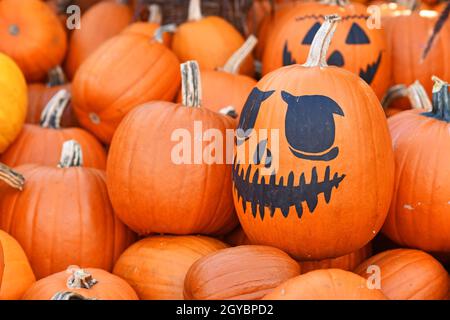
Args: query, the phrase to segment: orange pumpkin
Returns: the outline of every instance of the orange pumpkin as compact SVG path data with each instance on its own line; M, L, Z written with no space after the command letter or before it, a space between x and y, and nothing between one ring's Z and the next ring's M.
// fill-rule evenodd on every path
M80 68L73 81L72 88L74 109L81 125L93 133L102 141L109 144L117 127L125 115L135 107L145 102L156 100L164 100L171 101L177 94L180 82L179 63L177 57L164 45L154 39L150 39L144 35L127 32L114 37L106 42L87 59Z
M22 299L25 300L138 300L137 294L126 281L104 270L93 268L81 269L75 267L51 275L38 281L26 291Z
M121 255L114 268L114 273L128 282L136 291L140 299L147 300L176 300L183 299L183 289L185 276L192 264L200 258L218 250L228 247L218 240L202 236L152 236L139 241L131 246Z
M250 245L251 243L247 236L245 234L241 226L240 225L231 232L224 237L224 241L231 246L233 246Z
M35 124L40 124L41 116L43 110L53 96L59 91L63 89L67 90L70 94L71 90L70 83L67 83L64 73L60 67L57 67L49 71L47 83L33 83L28 85L28 108L26 120L26 123ZM70 103L65 109L61 118L61 126L66 127L78 126L78 122L72 108Z
M327 48L339 17L329 15L314 39L307 62L303 65L286 66L271 73L262 78L249 96L240 117L237 135L233 173L233 193L235 205L242 227L252 243L278 247L299 260L319 260L337 257L351 253L367 244L381 228L387 213L392 193L394 169L392 146L385 117L377 97L366 83L351 72L326 64Z
M138 107L127 115L115 133L109 152L107 165L108 189L115 212L123 222L136 232L143 235L153 232L176 234L224 234L232 230L238 222L234 210L231 189L231 165L225 162L226 145L211 146L207 139L202 139L193 149L194 156L188 150L193 138L208 132L226 137L228 129L234 129L236 125L234 119L200 107L200 90L201 86L197 63L189 62L182 65L183 83L183 105L160 101L151 102ZM154 156L149 157L149 150Z
M355 269L355 272L363 277L368 278L374 275L380 275L380 288L387 298L394 300L439 300L445 298L449 290L449 281L447 272L441 264L430 255L422 251L409 249L396 249L380 253L370 258ZM378 267L377 271L373 270Z
M133 234L115 217L108 198L105 182L105 173L97 169L81 167L82 161L82 156L79 144L73 141L69 141L64 144L61 160L59 167L48 167L33 165L27 165L16 167L17 171L22 173L27 181L23 191L12 190L4 186L0 186L0 228L11 234L21 244L27 255L37 278L40 279L53 273L65 270L69 265L73 265L98 267L107 270L111 270L115 261L126 247L133 241Z
M279 286L270 293L264 297L264 300L387 300L380 289L369 288L364 278L351 272L338 269L323 269L306 273L289 280Z
M62 145L66 141L72 139L77 140L85 151L84 156L84 162L85 166L104 170L106 166L106 152L103 146L91 134L84 130L79 128L61 128L61 118L67 105L70 100L70 95L68 91L62 89L51 99L43 111L41 117L41 125L26 124L12 145L0 156L0 160L9 166L14 167L25 164L36 164L46 166L55 166L60 158Z
M340 269L344 270L351 271L359 265L365 260L370 257L372 249L370 243L365 246L349 254L339 257L332 259L328 259L317 261L298 261L301 267L302 273L306 273L314 270L323 269Z
M0 271L3 271L3 275L0 275L0 300L16 300L21 298L24 293L36 280L28 260L23 250L18 242L11 236L0 229L0 245L3 250L3 270L1 266L2 262L0 257ZM2 172L2 168L0 168L0 172Z
M394 192L390 210L382 231L391 239L402 246L417 248L426 251L443 252L450 252L450 233L446 231L450 229L448 189L450 191L450 173L446 170L440 170L436 168L445 168L450 160L450 138L448 134L450 117L450 96L447 83L435 77L435 86L433 90L433 97L432 110L428 112L418 109L402 112L388 119L394 150L396 170Z
M331 0L324 3L311 2L297 6L281 16L274 27L267 42L267 47L264 52L263 59L263 75L283 66L299 63L306 60L314 36L324 21L324 16L338 12L342 19L342 25L337 32L330 47L327 64L341 67L358 75L368 83L380 99L388 88L390 79L390 57L387 51L387 44L385 38L384 30L380 28L372 28L368 21L369 15L365 6L361 4L338 0Z
M201 0L190 0L190 4L188 17L188 21L180 25L173 36L172 49L182 63L191 60L197 60L202 69L208 69L212 70L222 67L233 53L243 45L244 40L240 33L229 23L225 20L216 16L203 17L201 11ZM240 68L239 72L253 77L254 71L253 60L252 56L248 56Z
M283 282L300 274L300 268L296 261L280 250L272 247L247 245L249 246L241 246L220 250L210 254L198 260L192 265L187 274L184 283L184 298L191 300L258 300L262 298Z
M39 0L29 0L25 1L9 0L2 0L0 3L0 52L5 53L13 58L22 70L27 81L39 81L45 79L48 71L53 68L61 64L65 54L67 45L66 34L58 18L48 5Z
M4 257L2 244L0 242L0 288L1 290L1 285L3 276L4 268Z
M65 64L65 71L71 80L80 66L100 45L109 39L118 34L127 26L132 22L132 12L126 3L121 0L114 1L103 1L96 4L90 8L82 15L80 23L82 27L73 31L69 44L68 55Z

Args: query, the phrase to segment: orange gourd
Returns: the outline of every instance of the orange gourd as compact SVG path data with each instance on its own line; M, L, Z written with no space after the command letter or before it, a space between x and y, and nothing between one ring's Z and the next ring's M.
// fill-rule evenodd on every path
M66 269L68 265L91 266L111 270L115 261L126 247L134 240L133 235L115 216L110 204L105 183L105 173L98 169L82 167L82 155L79 144L73 141L69 141L64 144L60 163L58 167L50 167L34 165L26 165L15 168L26 178L26 183L22 191L9 188L5 185L0 186L0 228L12 235L22 246L28 257L37 278L40 279L49 275ZM6 177L13 181L14 175L7 173Z
M198 260L192 265L187 274L184 283L184 297L189 300L258 300L262 298L283 282L300 274L300 268L296 261L291 258L281 250L270 247L249 245L224 249L210 254Z
M0 52L5 53L15 60L23 72L28 82L44 80L48 71L53 68L61 64L66 52L67 44L66 34L58 17L47 4L39 0L27 0L23 1L11 0L2 0L0 3Z
M278 247L298 260L319 260L337 257L348 254L366 245L380 229L388 211L393 188L394 170L393 154L390 137L382 107L372 89L361 79L347 70L326 64L327 48L339 18L334 16L328 16L312 43L310 55L305 64L283 67L264 76L250 94L240 117L237 135L233 172L233 193L235 205L242 227L252 243Z
M114 268L114 274L126 280L136 291L140 299L147 300L183 300L183 289L185 276L192 264L200 258L218 250L228 247L218 240L202 236L152 236L141 240L131 246L121 255Z

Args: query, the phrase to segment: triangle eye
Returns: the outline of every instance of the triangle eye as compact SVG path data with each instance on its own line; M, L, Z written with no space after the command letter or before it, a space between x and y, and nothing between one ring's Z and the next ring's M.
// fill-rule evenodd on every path
M316 22L307 33L302 41L302 44L305 45L311 45L314 38L314 37L319 29L320 29L321 25L319 22Z
M369 44L370 40L365 32L357 23L353 23L349 32L346 39L346 44Z

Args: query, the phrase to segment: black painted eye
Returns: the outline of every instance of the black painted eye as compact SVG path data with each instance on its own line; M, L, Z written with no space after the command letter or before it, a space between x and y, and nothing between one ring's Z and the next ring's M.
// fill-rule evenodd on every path
M288 105L285 120L285 135L290 147L290 150L296 157L308 160L328 161L336 158L339 152L339 147L330 148L333 146L335 138L335 131L334 114L344 116L343 111L335 101L328 97L321 95L314 95L294 96L285 91L282 91L282 98Z
M357 23L353 23L349 32L346 39L346 44L367 44L371 43L369 38L365 32Z
M310 29L305 36L302 41L302 44L305 45L311 45L314 38L318 30L320 29L321 25L319 22L316 22Z

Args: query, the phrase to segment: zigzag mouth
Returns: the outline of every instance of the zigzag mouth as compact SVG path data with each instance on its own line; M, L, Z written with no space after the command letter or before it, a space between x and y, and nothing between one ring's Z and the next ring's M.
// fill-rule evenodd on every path
M285 218L289 216L290 207L294 206L299 219L301 219L303 212L303 207L302 203L305 202L310 212L313 213L318 203L318 196L323 192L326 203L330 201L333 188L337 189L346 175L344 174L340 175L336 172L330 180L330 166L327 166L325 172L323 180L319 182L316 166L312 168L310 183L306 182L304 172L299 176L298 183L294 184L295 178L295 174L291 171L288 176L287 183L284 183L284 177L277 178L275 173L269 176L260 176L258 168L250 178L253 166L249 165L246 171L238 163L233 166L233 174L234 188L237 194L238 200L242 199L242 208L245 213L247 208L247 203L249 203L253 217L256 218L258 211L262 221L264 219L267 208L270 213L270 217L274 217L277 208Z
M373 81L373 80L377 73L379 67L381 63L382 56L382 52L380 52L375 62L371 64L368 64L365 70L361 69L360 70L359 75L362 79L366 81L366 83L370 85Z

